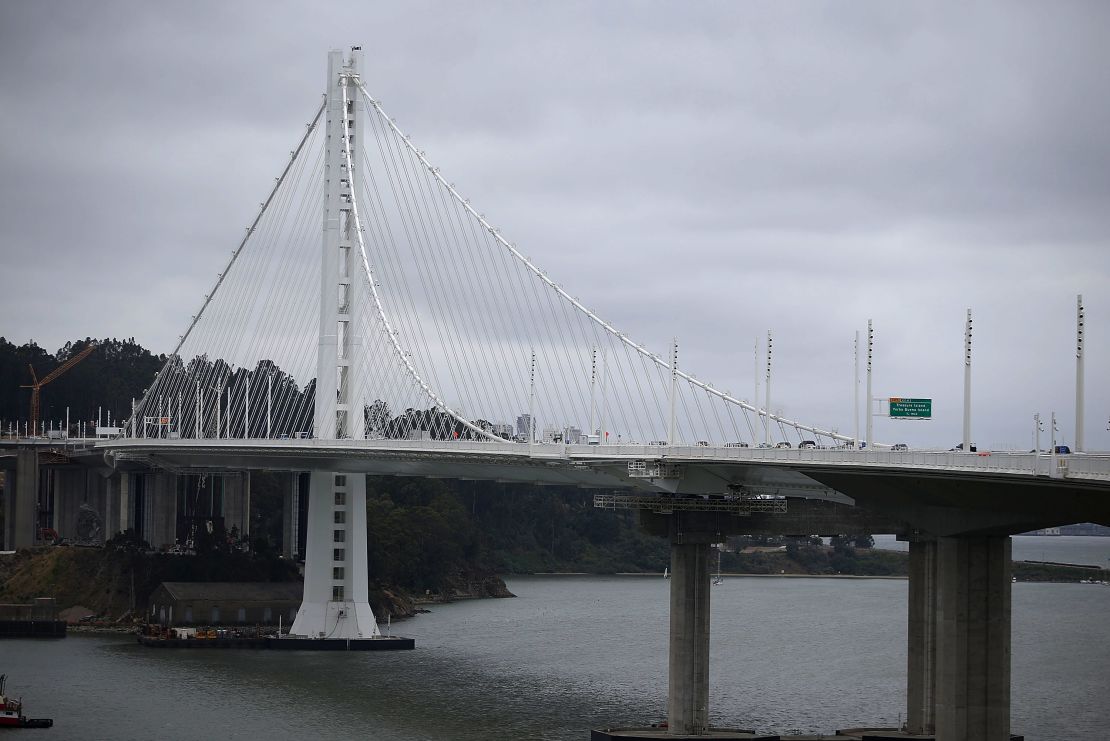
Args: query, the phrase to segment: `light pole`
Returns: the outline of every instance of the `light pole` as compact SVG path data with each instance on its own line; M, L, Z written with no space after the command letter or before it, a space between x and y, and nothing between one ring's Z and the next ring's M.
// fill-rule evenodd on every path
M250 374L248 373L245 379L244 417L244 439L249 438L250 428Z
M676 443L676 400L678 349L677 338L673 338L672 342L671 365L670 412L669 443L673 447Z
M1035 449L1035 453L1039 455L1040 449L1040 434L1044 429L1042 420L1039 413L1035 413L1033 416L1034 424Z
M772 359L772 347L773 343L771 330L768 330L767 335L766 360L765 393L764 413L765 433L765 445L770 448L771 436L770 421L771 381Z
M534 415L535 381L535 374L536 356L534 350L531 353L530 378L529 412L528 415L528 445L531 447L534 441L534 430L535 426Z
M272 438L271 421L271 412L272 380L273 374L271 370L267 375L267 394L266 417L266 434L267 438Z
M1085 314L1082 295L1077 296L1077 327L1076 350L1076 400L1074 449L1077 453L1084 450L1084 371L1083 350Z
M221 383L210 387L211 390L215 391L216 422L214 435L216 439L220 439L221 435L221 404L223 393L222 381Z
M962 452L970 452L970 441L971 411L970 407L971 389L971 349L972 327L972 313L970 307L967 311L965 327L965 361L964 386L963 433ZM1055 418L1053 412L1053 426L1055 427Z
M869 319L867 325L867 348L866 371L866 402L867 406L866 425L866 446L873 446L873 409L872 386L872 367L873 345L874 334L872 320Z

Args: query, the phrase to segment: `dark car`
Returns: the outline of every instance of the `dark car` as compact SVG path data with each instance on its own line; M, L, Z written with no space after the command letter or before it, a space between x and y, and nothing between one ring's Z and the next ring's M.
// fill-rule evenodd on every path
M1072 454L1071 453L1070 447L1066 445L1057 445L1054 450L1055 454L1062 455Z

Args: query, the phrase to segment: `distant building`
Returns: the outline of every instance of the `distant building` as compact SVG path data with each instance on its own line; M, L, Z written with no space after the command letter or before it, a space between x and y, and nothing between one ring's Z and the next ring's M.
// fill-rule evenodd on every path
M150 622L169 626L192 625L254 625L258 624L275 625L280 621L291 625L302 602L303 586L302 582L212 582L208 583L186 582L163 582L151 595L147 616Z
M496 423L491 426L491 432L495 435L507 439L511 439L514 435L514 429L513 425L506 423Z
M534 440L534 420L530 414L523 414L517 417L516 426L517 436L527 441Z

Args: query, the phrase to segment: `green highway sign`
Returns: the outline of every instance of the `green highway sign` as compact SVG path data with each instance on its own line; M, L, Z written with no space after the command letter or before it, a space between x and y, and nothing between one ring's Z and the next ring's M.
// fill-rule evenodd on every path
M890 397L889 402L889 416L893 419L931 419L932 399L925 399Z

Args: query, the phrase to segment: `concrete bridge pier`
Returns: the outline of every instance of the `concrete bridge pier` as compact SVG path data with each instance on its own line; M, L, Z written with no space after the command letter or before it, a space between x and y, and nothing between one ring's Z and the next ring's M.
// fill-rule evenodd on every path
M135 522L138 533L156 550L167 548L175 544L177 531L178 476L173 473L162 471L138 475L142 482L136 489L136 514L141 513L142 522Z
M20 448L15 455L15 466L6 470L5 477L4 506L4 548L11 550L34 546L37 533L37 509L40 473L37 451L33 448Z
M910 541L910 565L907 678L907 731L919 734L935 734L937 741L1010 741L1011 612L1011 539L1007 536L954 536Z
M282 555L288 559L298 559L302 556L304 546L301 536L301 523L302 497L307 497L307 487L302 487L302 473L296 471L289 473L289 483L283 494L283 524Z
M708 728L711 565L711 544L715 536L708 533L672 533L671 544L670 617L668 699L668 724L671 735L697 735L706 733Z
M230 533L233 527L237 529L241 538L249 542L250 526L250 471L226 474L222 478L222 510L225 530Z
M1011 622L1011 539L1007 536L961 536L937 538L936 641L936 669L935 720L937 741L1010 741Z
M911 733L925 735L935 733L936 649L936 601L937 593L936 576L936 540L932 538L914 538L909 541L909 578L907 648L907 730Z

